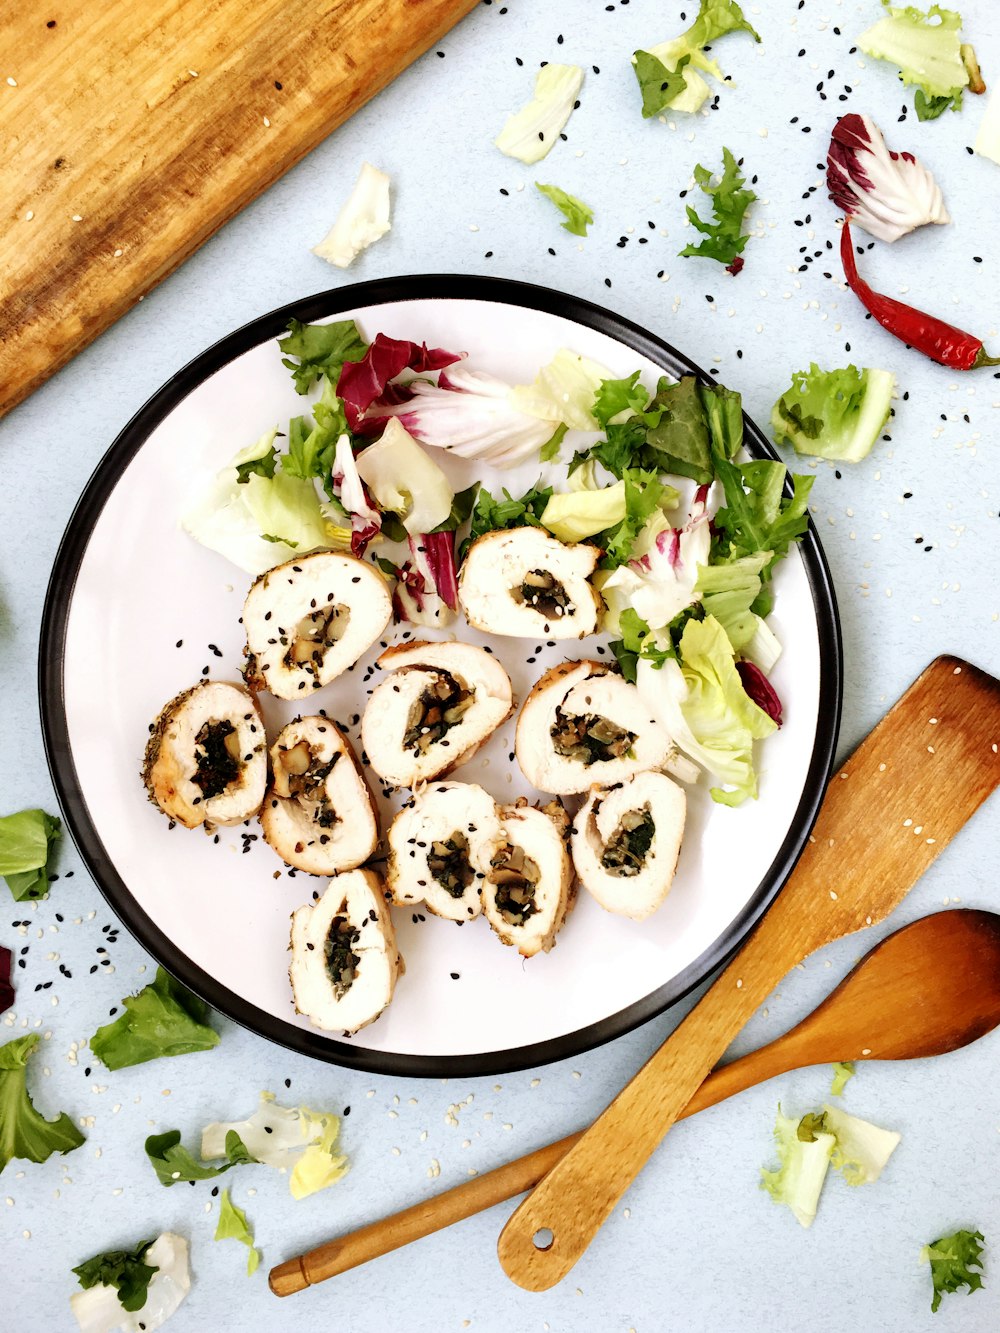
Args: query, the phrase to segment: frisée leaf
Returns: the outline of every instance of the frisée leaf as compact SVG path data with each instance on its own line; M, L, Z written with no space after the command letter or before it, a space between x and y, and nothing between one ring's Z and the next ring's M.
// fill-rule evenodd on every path
M923 1248L921 1256L930 1266L933 1289L931 1310L936 1313L940 1306L943 1295L957 1292L961 1287L967 1287L970 1294L983 1287L981 1274L972 1270L982 1268L982 1260L984 1237L980 1231L959 1230L951 1234L939 1238Z
M96 1255L72 1269L84 1290L89 1289L99 1284L112 1287L117 1291L119 1303L124 1310L132 1312L142 1309L146 1303L149 1283L159 1270L157 1266L145 1263L145 1257L154 1242L150 1240L141 1243L131 1250L110 1251Z
M699 164L694 169L695 181L711 201L714 218L710 221L703 220L692 206L688 205L686 210L689 221L702 234L703 239L696 244L688 244L679 253L681 257L699 256L713 259L723 264L735 276L743 267L742 253L749 237L742 232L743 221L748 208L757 198L755 192L747 186L739 166L730 149L723 147L723 172L716 183L712 185L712 173Z
M580 199L553 185L536 182L536 188L556 206L565 219L560 225L571 234L586 237L588 227L594 220L593 210Z
M306 394L317 379L324 375L335 385L344 363L360 361L369 348L353 320L336 321L325 324L305 324L293 318L289 322L289 332L277 342L283 354L282 363L292 374L297 393Z

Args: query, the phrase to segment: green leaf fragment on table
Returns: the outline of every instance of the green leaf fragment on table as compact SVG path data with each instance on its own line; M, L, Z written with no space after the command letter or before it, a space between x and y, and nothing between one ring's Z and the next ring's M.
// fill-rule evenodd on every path
M894 7L886 4L887 14L860 36L856 45L866 54L894 65L899 69L901 82L916 87L915 106L919 120L935 119L948 109L960 110L963 90L970 85L970 63L976 69L973 52L968 63L963 56L961 37L962 18L958 12L935 5L924 11L915 6Z
M653 45L649 50L636 51L633 56L633 65L643 98L643 116L649 118L669 109L691 113L697 112L711 94L704 73L721 82L728 81L717 61L709 57L705 49L714 41L730 32L747 31L760 43L760 36L745 18L736 0L702 0L697 18L684 33L674 39Z
M808 370L793 372L791 385L776 402L771 412L771 425L777 442L790 442L799 454L836 461L858 462L867 456L881 435L890 416L896 381L892 372L876 369L860 369L854 365L827 371L812 362Z
M831 1085L831 1096L842 1096L848 1081L856 1075L856 1067L854 1062L835 1062L833 1066L834 1073Z
M972 1268L982 1268L982 1260L984 1237L980 1231L959 1230L950 1235L941 1237L923 1248L921 1258L930 1264L933 1289L931 1311L937 1313L943 1295L957 1292L962 1287L968 1287L969 1294L983 1287L982 1276Z
M586 237L588 226L594 222L594 214L590 207L577 197L554 185L535 182L537 189L552 202L563 215L565 220L560 224L562 228L577 236Z
M694 170L695 181L711 201L714 218L710 221L703 220L692 206L688 205L686 210L689 221L704 237L697 245L689 244L679 253L681 257L699 256L713 259L737 273L743 262L737 266L735 262L742 253L749 237L742 232L743 221L748 208L757 198L755 192L747 187L739 165L729 148L723 148L723 172L716 184L712 185L712 172L698 164Z
M39 809L29 809L0 818L0 874L5 880L14 899L18 901L40 899L48 893L49 885L48 867L52 844L62 836L60 820Z
M159 1270L157 1266L144 1263L144 1257L154 1241L150 1240L141 1243L132 1250L110 1251L96 1255L71 1270L77 1275L81 1287L87 1290L97 1285L112 1286L118 1293L118 1300L125 1311L134 1312L143 1308L146 1303L149 1283Z
M962 107L963 95L961 90L951 94L937 97L925 95L922 89L917 89L914 95L914 107L919 121L929 121L936 120L948 110L960 111Z
M46 1120L34 1107L26 1087L26 1065L41 1038L33 1033L8 1042L0 1047L0 1173L14 1157L42 1163L54 1152L68 1153L84 1142L84 1136L67 1113L62 1113L53 1121Z
M221 1191L219 1216L214 1238L216 1241L229 1238L235 1239L248 1247L247 1272L248 1276L255 1272L260 1262L260 1252L255 1248L253 1231L248 1222L244 1211L231 1202L228 1187Z
M654 117L667 110L674 99L684 92L687 86L684 71L691 61L691 54L681 56L672 71L657 57L646 50L635 50L633 60L634 71L642 96L642 116L647 119Z
M220 1175L237 1165L256 1164L259 1160L251 1154L236 1131L230 1129L225 1136L225 1148L226 1164L217 1167L197 1161L191 1153L180 1144L181 1134L179 1130L171 1130L158 1135L150 1135L145 1142L145 1151L162 1185L171 1186L181 1181L188 1182L210 1179Z
M289 332L277 342L284 355L282 364L291 371L297 392L304 395L321 375L326 375L335 387L344 363L361 361L369 348L353 320L337 321L326 324L304 324L292 318L289 322Z
M153 1059L209 1050L219 1043L219 1034L205 1022L208 1007L159 966L154 981L137 993L121 1000L126 1011L112 1022L99 1028L89 1042L93 1054L110 1070L141 1064Z

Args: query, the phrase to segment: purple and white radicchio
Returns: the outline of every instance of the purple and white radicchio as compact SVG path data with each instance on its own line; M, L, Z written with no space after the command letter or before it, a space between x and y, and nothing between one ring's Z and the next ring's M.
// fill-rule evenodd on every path
M337 443L332 471L332 484L334 495L348 515L352 531L351 542L352 553L359 558L363 557L368 544L381 530L382 520L380 512L371 503L365 487L359 475L349 434L341 434Z
M379 332L361 361L344 363L337 384L337 395L342 400L348 423L352 431L358 432L370 407L383 395L393 379L408 369L418 374L438 370L462 359L466 353L454 353L441 349L428 349L426 345L391 338Z
M446 625L454 621L457 604L457 577L455 565L454 531L408 538L411 557L396 572L397 584L393 594L393 605L396 618L413 624L433 627Z
M370 407L370 419L396 415L410 434L425 444L445 449L461 457L483 459L500 468L511 467L536 454L553 434L553 423L521 412L510 401L511 386L488 373L461 368L442 371L436 384L428 380L416 379L401 385L388 385L388 391Z
M951 222L940 191L932 175L912 153L888 150L881 132L870 117L852 113L842 117L833 130L827 160L827 182L831 199L850 219L878 239L893 242L924 224L942 224Z

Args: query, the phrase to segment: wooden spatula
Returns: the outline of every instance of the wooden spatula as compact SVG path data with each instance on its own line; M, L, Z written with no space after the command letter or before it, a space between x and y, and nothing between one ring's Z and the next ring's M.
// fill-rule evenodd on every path
M528 1290L545 1290L566 1275L732 1040L777 982L806 956L827 943L883 920L1000 782L1000 681L958 659L943 656L931 664L832 779L810 843L777 901L742 950L690 1015L516 1210L500 1235L497 1254L509 1278Z

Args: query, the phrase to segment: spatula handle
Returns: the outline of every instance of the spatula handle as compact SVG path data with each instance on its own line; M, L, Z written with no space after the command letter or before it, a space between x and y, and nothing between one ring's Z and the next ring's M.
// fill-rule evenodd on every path
M569 1271L732 1040L776 984L803 955L801 927L780 910L780 899L744 949L694 1010L512 1215L500 1236L497 1254L510 1279L530 1290L544 1290L554 1285Z

